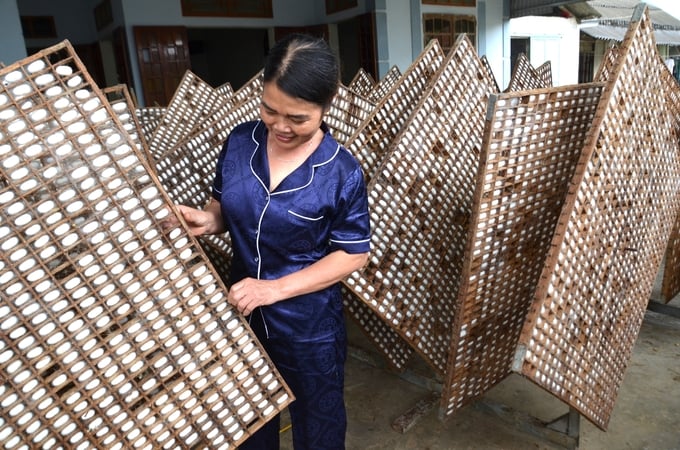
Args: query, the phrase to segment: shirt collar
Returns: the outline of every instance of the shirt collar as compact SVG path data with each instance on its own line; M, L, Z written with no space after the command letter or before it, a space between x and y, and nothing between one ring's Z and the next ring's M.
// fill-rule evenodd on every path
M332 161L338 153L340 147L331 134L328 125L323 121L320 127L324 134L322 141L312 154L296 169L283 180L272 194L277 194L303 188L310 184L315 174L315 169ZM266 146L268 131L263 122L259 119L253 132L253 138L257 145L253 151L252 160L252 166L256 175L267 184L266 188L268 189L269 183L269 173Z

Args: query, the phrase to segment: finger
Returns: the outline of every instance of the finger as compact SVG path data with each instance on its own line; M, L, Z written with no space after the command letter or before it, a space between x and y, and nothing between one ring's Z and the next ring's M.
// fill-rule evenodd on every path
M179 221L174 216L170 215L166 219L162 220L160 225L161 225L162 230L166 231L174 228L178 226L179 225Z
M235 295L243 288L245 283L242 281L240 281L232 285L230 292L230 296L233 293ZM240 293L243 295L245 295L245 293Z
M196 226L193 215L190 211L182 209L180 212L182 218L187 225L190 230L192 230L197 227Z
M248 301L243 301L245 302L242 302L240 310L242 314L246 316L250 314L254 308L252 306L252 302Z

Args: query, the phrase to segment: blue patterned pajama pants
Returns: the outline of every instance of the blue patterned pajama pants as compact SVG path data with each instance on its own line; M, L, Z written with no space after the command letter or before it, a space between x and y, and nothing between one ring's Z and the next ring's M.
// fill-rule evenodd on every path
M336 335L312 341L294 342L284 339L274 339L266 337L260 320L252 320L251 326L278 370L297 399L288 406L291 415L294 450L345 450L346 414L344 402L344 366L347 354L347 339L345 329L340 330ZM242 450L279 450L280 418L277 416L266 424L238 448ZM253 313L253 318L260 315Z

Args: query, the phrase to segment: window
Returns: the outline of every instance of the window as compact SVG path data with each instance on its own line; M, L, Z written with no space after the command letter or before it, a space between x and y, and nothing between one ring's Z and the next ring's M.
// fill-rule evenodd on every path
M181 0L182 12L183 16L201 16L224 17L256 17L269 18L273 17L272 6L272 0Z
M476 20L474 16L451 15L443 14L423 14L424 28L424 46L432 39L437 39L442 47L444 51L448 52L454 44L457 38L462 34L466 34L473 45L476 45Z
M422 4L439 5L451 6L474 7L476 6L476 0L422 0Z
M326 14L331 14L352 8L357 6L357 0L325 0Z
M29 39L56 38L57 36L56 28L54 18L53 16L21 16L21 22L24 38Z

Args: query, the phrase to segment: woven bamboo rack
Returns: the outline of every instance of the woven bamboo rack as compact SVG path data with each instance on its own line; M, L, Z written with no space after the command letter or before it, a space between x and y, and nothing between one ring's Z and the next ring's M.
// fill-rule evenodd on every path
M492 96L486 115L480 166L467 236L460 287L457 296L445 386L442 396L442 415L450 415L487 391L509 374L518 338L538 281L567 191L599 101L603 85L594 83L565 87L506 93Z
M340 143L345 145L351 137L367 118L374 109L375 105L360 95L340 84L336 95L333 100L329 109L324 116L324 120L329 127L334 138Z
M388 71L376 84L371 90L367 97L368 100L373 103L378 103L387 95L391 92L396 84L400 82L403 76L400 70L397 66L392 66ZM424 56L422 52L420 56ZM427 54L427 51L423 52Z
M163 116L167 108L158 106L151 107L135 108L135 115L141 127L141 137L148 151L148 143L152 140L153 135L160 124ZM154 159L151 154L147 152L147 158L150 160Z
M543 82L546 87L553 87L552 66L550 61L546 61L536 68L535 71L537 75Z
M234 92L233 97L234 106L238 106L245 102L254 98L259 98L261 95L263 87L263 70L261 70L253 76L236 91Z
M601 429L606 429L643 318L678 209L680 182L677 118L673 118L664 91L666 69L658 55L651 22L645 5L641 4L635 11L615 64L609 74L592 128L579 162L526 320L521 334L513 368L574 408Z
M216 88L216 91L225 97L229 100L231 100L235 93L235 92L230 82L226 82Z
M665 255L664 270L662 278L662 286L661 291L662 297L666 303L670 301L680 293L680 213L679 213L669 240L669 244Z
M142 155L149 155L148 147L144 139L141 125L137 118L135 105L126 84L122 84L102 89L102 92L106 97L109 103L115 112L118 119L121 123L123 127Z
M347 281L347 286L393 328L441 375L445 371L452 323L454 315L453 300L458 288L463 246L466 234L479 158L484 113L487 101L495 84L486 77L487 73L468 38L461 38L432 77L433 81L422 95L409 120L404 125L368 186L373 232L372 242L373 248L368 266L362 271L353 273Z
M395 79L391 89L387 94L381 94L382 98L367 118L348 140L347 147L357 158L362 166L365 178L369 181L391 147L394 139L410 115L434 75L441 65L444 57L443 51L437 41L433 41L409 67L401 78ZM349 294L344 296L345 309L366 335L387 360L389 365L398 370L404 369L405 365L413 351L390 324L375 319L375 313L357 295L355 289L348 289ZM384 83L383 88L393 78L397 71L393 71ZM380 95L370 96L378 99ZM365 328L368 324L373 328Z
M164 155L167 150L185 139L191 133L198 132L208 121L216 110L223 109L230 109L233 105L234 97L227 97L221 94L215 89L190 71L186 71L166 109L164 114L149 143L149 151L154 159L158 159L158 155Z
M603 60L598 69L594 77L594 81L606 81L610 78L611 74L617 67L619 63L618 60L620 51L618 46L614 46L607 49L604 56Z
M347 147L361 163L367 181L371 179L391 146L394 139L410 116L423 93L440 67L444 58L444 54L437 40L433 40L423 51L420 55L409 67L404 74L392 87L388 94L383 95L366 121L348 140Z
M348 85L347 88L353 92L365 98L369 96L372 90L375 89L376 83L373 77L362 68L360 68L355 75Z
M667 303L674 299L680 292L680 209L676 214L675 224L671 233L665 253L662 276L661 293L662 300ZM680 86L669 70L661 73L664 75L664 94L666 95L668 108L671 113L671 118L675 120L675 127L680 130Z
M200 247L182 226L168 229L164 224L176 212L153 171L128 135L103 93L97 88L67 40L0 70L0 299L0 405L0 433L6 446L33 448L229 448L238 445L291 402L292 395L243 319L226 301L226 290Z
M548 75L543 68L543 73L539 73L531 64L526 54L520 53L517 58L511 79L505 92L511 92L544 88L552 86L548 84L546 78Z
M494 92L500 92L500 87L499 89L498 83L493 72L493 70L488 59L485 55L480 56L480 60L487 73L487 77L492 80L494 81Z

